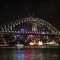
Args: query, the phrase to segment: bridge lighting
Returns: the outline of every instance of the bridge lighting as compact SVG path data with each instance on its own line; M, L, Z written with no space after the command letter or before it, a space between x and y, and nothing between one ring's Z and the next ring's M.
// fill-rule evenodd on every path
M29 32L30 31L26 32L29 33Z
M10 32L9 30L8 32Z
M40 33L41 32L37 33L40 34Z
M19 22L19 20L16 21Z
M31 21L30 19L29 21Z
M15 27L15 24L13 24L13 27Z
M15 36L14 36L15 38L17 37Z
M14 32L13 30L12 32Z
M20 22L23 23L23 21Z
M31 31L30 33L32 33Z
M6 32L7 32L7 31L6 30Z
M38 34L38 30L36 33Z
M23 27L21 30L22 31L24 31Z
M18 25L18 23L15 24Z
M20 20L19 23L20 25Z
M42 34L45 34L45 32L42 32Z
M34 19L34 21L35 21L35 20Z
M16 30L15 32L17 32Z
M18 32L19 34L19 31Z

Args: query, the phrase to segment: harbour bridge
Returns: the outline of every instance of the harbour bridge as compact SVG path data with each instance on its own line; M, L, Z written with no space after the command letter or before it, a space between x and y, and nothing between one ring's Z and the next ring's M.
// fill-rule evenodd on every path
M10 32L17 33L22 34L20 33L27 34L25 33L29 34L31 33L42 34L59 34L59 31L53 26L49 23L41 19L33 17L29 17L25 18L19 19L18 20L10 22L11 23L4 24L1 26L0 27L0 32Z
M15 20L11 22L4 24L1 26L0 27L0 35L8 34L9 33L13 33L15 38L18 36L20 40L22 38L29 40L29 39L34 40L38 40L39 41L40 40L45 41L49 40L47 41L55 40L59 40L60 39L59 34L60 36L60 32L53 26L49 23L41 19L33 17L28 17L20 19L19 19L15 21ZM24 35L23 37L21 36Z

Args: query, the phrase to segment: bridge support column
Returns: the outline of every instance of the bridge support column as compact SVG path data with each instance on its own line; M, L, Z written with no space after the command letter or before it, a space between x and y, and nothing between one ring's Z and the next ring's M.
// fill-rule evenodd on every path
M37 24L33 23L32 26L32 31L35 31L33 32L37 31Z
M1 29L3 33L4 31L3 26Z
M10 28L11 32L12 30L12 25Z

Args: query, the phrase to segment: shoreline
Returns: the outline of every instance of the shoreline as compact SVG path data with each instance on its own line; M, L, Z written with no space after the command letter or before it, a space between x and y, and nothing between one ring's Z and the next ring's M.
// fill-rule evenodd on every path
M22 49L48 49L46 48L50 49L53 49L60 48L60 46L28 46L22 47L10 46L12 47L8 46L0 46L0 48L10 48L17 49L15 48Z

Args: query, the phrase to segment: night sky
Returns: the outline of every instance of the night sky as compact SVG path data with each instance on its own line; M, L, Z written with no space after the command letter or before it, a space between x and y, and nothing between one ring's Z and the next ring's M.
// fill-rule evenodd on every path
M17 1L13 0L0 0L0 25L6 23L11 22L9 21L15 20L21 18L28 17L30 13L30 17L31 15L32 17L34 12L34 17L42 19L48 22L58 29L59 31L60 29L60 0L15 0Z

